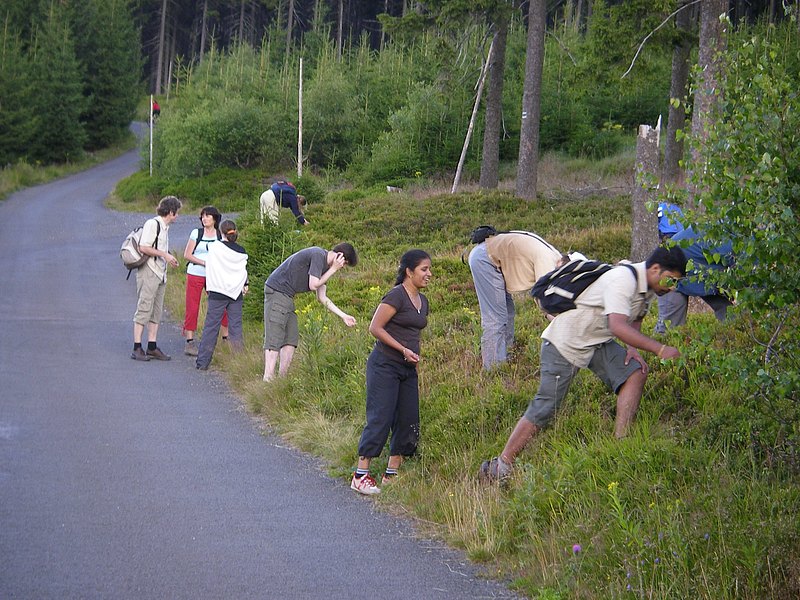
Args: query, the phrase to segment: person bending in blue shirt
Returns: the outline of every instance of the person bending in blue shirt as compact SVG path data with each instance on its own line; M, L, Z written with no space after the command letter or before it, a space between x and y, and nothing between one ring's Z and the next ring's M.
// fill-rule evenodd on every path
M720 246L713 248L696 233L690 226L672 236L671 240L678 243L691 241L691 245L680 244L687 258L693 266L685 278L680 281L674 290L658 298L659 317L655 329L655 333L665 333L668 326L677 327L686 323L689 296L701 297L713 310L717 319L723 322L727 317L727 309L732 305L732 301L715 287L704 283L703 273L709 270L722 270L730 267L733 263L732 243L728 241ZM707 255L719 254L721 258L720 262L709 262Z
M270 188L263 193L260 198L260 212L262 225L263 225L265 216L269 218L271 222L278 225L279 211L281 207L290 209L300 225L308 225L309 223L302 211L301 206L305 206L306 201L304 196L297 194L295 186L290 182L281 180L272 184Z

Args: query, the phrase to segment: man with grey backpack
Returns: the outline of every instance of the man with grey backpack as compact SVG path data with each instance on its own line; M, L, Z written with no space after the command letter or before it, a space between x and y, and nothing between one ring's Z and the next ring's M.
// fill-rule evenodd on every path
M157 216L146 221L143 227L138 250L149 258L136 270L137 305L134 317L133 335L134 343L131 358L138 361L148 361L152 359L165 361L172 359L157 347L157 335L162 313L166 286L167 266L178 267L178 261L169 251L169 227L175 221L182 206L181 202L175 195L162 198L157 208ZM145 327L147 328L147 350L143 349L142 343Z

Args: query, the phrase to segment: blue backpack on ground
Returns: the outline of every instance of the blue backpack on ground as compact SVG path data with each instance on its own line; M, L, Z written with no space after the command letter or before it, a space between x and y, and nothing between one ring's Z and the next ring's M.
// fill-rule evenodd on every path
M613 265L599 261L578 259L570 261L564 265L544 275L537 280L530 293L533 297L537 299L542 309L549 314L556 315L576 308L575 299L602 275L615 267ZM637 277L635 268L631 265L625 264L635 277Z

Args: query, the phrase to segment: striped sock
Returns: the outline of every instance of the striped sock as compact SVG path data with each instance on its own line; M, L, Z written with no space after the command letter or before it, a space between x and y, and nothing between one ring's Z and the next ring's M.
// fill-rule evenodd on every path
M369 474L369 469L365 469L357 468L354 475L357 479L361 479L364 476Z
M389 468L387 467L385 472L384 475L385 478L390 478L398 475L398 468Z

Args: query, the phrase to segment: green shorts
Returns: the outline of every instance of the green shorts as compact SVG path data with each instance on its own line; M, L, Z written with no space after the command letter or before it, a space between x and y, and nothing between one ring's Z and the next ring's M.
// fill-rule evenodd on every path
M294 299L269 287L265 283L264 292L264 323L265 333L263 346L265 350L279 351L283 346L298 346L299 340L298 320L295 311Z

